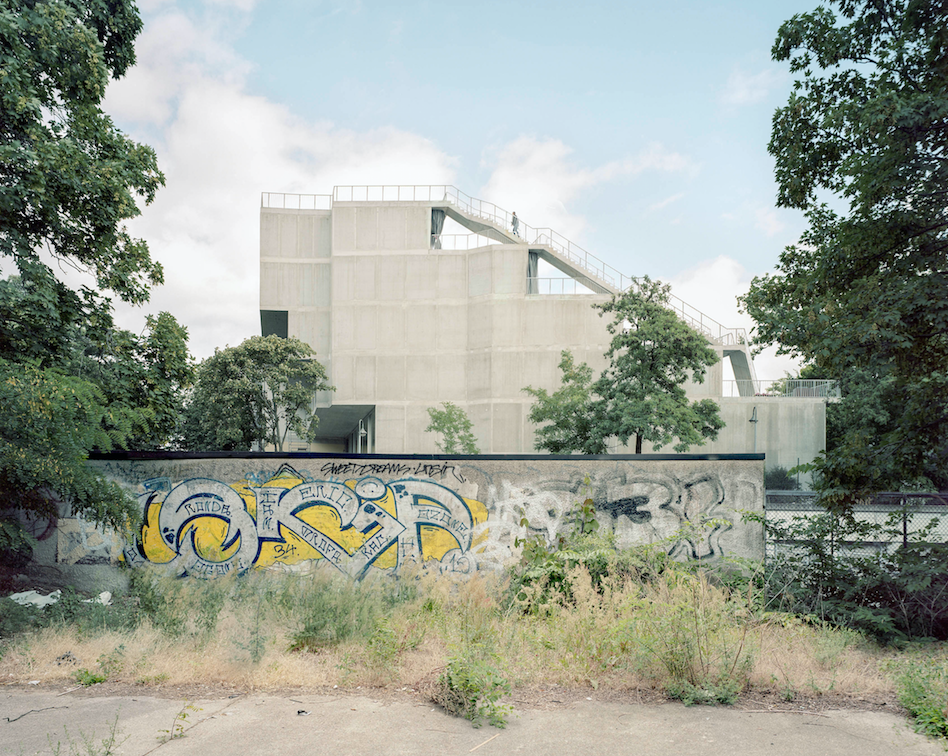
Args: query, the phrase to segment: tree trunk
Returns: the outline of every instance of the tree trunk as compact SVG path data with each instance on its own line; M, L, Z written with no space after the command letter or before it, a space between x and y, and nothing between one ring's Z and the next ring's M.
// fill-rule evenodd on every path
M635 454L642 454L642 436L638 434L636 435Z

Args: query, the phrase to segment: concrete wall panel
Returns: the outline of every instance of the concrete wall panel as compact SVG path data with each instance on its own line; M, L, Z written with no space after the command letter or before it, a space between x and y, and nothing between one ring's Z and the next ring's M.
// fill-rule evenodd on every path
M377 443L384 443L387 447L384 452L396 454L404 453L405 440L405 407L401 404L383 404L375 407Z
M453 354L436 354L437 363L438 387L437 402L449 401L459 404L467 400L467 355L457 353Z
M422 300L433 300L437 298L438 284L438 271L437 256L427 254L410 256L406 258L406 299L415 301Z
M439 253L436 258L438 266L438 273L437 296L441 299L466 299L468 290L467 281L467 274L468 268L467 261L463 253Z
M378 211L378 237L380 249L396 251L408 248L408 215L411 210L406 207L380 207Z
M318 310L292 311L288 312L288 328L289 334L307 343L316 350L317 358L322 362L331 355L331 339L330 312L327 308Z
M742 521L741 511L763 512L763 464L760 458L647 458L529 457L523 458L311 455L249 455L245 458L103 458L89 463L137 498L149 521L160 525L137 531L132 542L123 544L114 533L101 535L94 555L74 537L56 558L114 564L120 552L132 567L151 563L173 575L208 579L253 569L331 569L357 579L371 572L393 572L406 563L422 561L442 573L468 574L500 569L520 556L516 541L533 532L552 540L569 527L569 516L579 500L592 498L602 530L614 533L619 547L667 540L673 557L716 561L730 556L760 559L764 555L762 526ZM379 406L376 416L379 426L407 425L423 436L427 421L422 412L406 414L403 406ZM514 406L507 406L494 421L502 426L515 420ZM693 527L682 533L682 526L711 520L718 524L696 534ZM67 535L88 526L65 519L59 525ZM241 536L225 558L217 542ZM182 537L189 527L197 528L199 538ZM522 516L529 521L529 529L520 525ZM283 548L291 537L295 548Z
M356 238L357 208L351 207L337 207L332 210L332 237L331 244L333 257L350 252L356 249Z
M470 350L488 348L493 344L493 335L492 312L493 302L489 300L479 300L468 304L468 322L467 345Z
M436 348L440 351L454 351L466 348L468 332L468 309L465 303L452 303L446 304L442 303L437 306L436 317L436 327L437 331Z
M404 401L407 387L406 376L406 357L402 355L380 355L377 359L377 367L378 373L376 383L376 396L379 401Z
M295 214L283 214L279 216L280 220L280 240L279 253L281 257L294 258L298 256L298 232L299 216Z
M406 294L406 257L398 255L382 255L378 260L378 272L379 278L378 295L380 300L404 301Z
M400 303L387 303L377 306L377 312L378 343L384 352L395 352L404 351L406 346L406 337L405 322L406 308Z
M378 359L374 356L355 356L354 361L354 373L351 384L354 388L354 401L370 403L374 401L376 394Z
M354 249L358 251L374 251L380 249L379 209L375 207L361 207L356 210L355 244Z
M406 363L406 376L407 400L421 402L428 406L434 406L437 402L438 391L437 358L430 354L418 354L420 355L409 356ZM411 434L408 438L415 438ZM424 412L424 407L420 408Z
M491 367L492 353L485 351L469 352L467 356L467 372L468 398L472 401L483 401L492 399L491 388Z
M260 258L278 256L280 251L279 236L279 216L275 213L263 211L260 215Z
M407 350L411 353L417 355L435 352L438 330L437 314L438 306L432 303L417 303L405 308L405 342Z
M472 251L468 257L468 296L477 297L490 294L492 290L491 267L491 255L488 249L487 251Z
M522 424L522 407L520 403L493 402L492 415L492 448L498 453L523 453L521 434Z
M314 216L315 220L314 235L314 256L318 258L329 258L332 253L332 218L329 212Z
M360 351L375 351L378 346L378 308L373 305L352 308L355 321L354 338L353 348Z

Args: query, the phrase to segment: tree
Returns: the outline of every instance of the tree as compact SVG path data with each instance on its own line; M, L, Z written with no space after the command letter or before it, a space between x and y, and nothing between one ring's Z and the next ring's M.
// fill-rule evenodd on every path
M538 426L535 435L535 447L556 454L579 452L586 454L605 454L607 436L603 436L599 431L594 412L593 370L583 362L577 365L571 351L563 350L559 367L562 374L560 388L551 394L545 389L528 387L524 389L536 399L529 413L529 420Z
M785 491L800 490L800 485L798 480L791 475L787 468L780 466L766 468L764 478L764 486L766 490L776 490Z
M436 442L439 450L445 454L464 454L475 455L480 453L472 430L473 424L464 410L449 402L443 402L440 410L433 407L427 409L431 421L425 431L441 434L443 438L442 442Z
M41 271L24 283L18 276L0 282L0 461L0 490L3 494L0 516L0 546L19 551L24 542L17 534L18 509L29 519L45 521L58 515L59 501L68 501L72 512L120 529L133 512L128 497L119 487L105 481L84 463L92 450L159 448L169 443L175 433L183 392L190 383L192 370L187 350L187 332L167 312L147 319L146 333L140 336L114 328L108 301L86 307L79 295L55 281L50 273Z
M161 265L151 259L146 243L131 236L124 223L139 214L139 202L149 203L164 180L153 151L126 138L99 107L109 79L121 77L135 61L134 42L142 24L132 0L0 0L0 271L18 274L0 284L0 483L4 509L18 508L38 517L56 515L59 497L69 502L73 512L120 528L131 509L125 494L86 468L87 453L145 441L160 446L167 438L176 397L188 380L186 333L167 313L149 321L147 338L114 329L110 293L137 305L147 300L149 287L162 281ZM56 277L48 260L91 273L99 289L72 290ZM11 541L9 510L0 524L1 541Z
M669 287L644 276L626 291L603 304L593 305L602 315L612 314L607 328L612 337L605 355L609 364L596 381L591 383L591 369L583 363L576 367L570 353L564 353L559 367L563 373L563 386L551 396L543 389L525 388L537 400L530 413L531 421L552 423L537 431L536 448L556 452L604 453L607 438L614 437L623 445L635 438L635 453L642 454L643 441L648 441L657 449L674 441L674 450L681 452L715 437L724 424L719 415L717 404L709 399L692 402L687 397L683 384L690 379L701 384L708 368L719 360L717 354L708 344L706 338L685 323L668 307Z
M102 418L110 440L107 445L98 444L95 448L156 449L167 445L175 434L183 401L183 394L194 378L187 346L187 330L168 312L146 317L146 328L142 335L116 328L112 319L110 302L90 291L85 292L85 299L55 280L50 271L39 270L25 281L16 276L0 281L0 357L8 361L10 371L19 363L33 370L55 370L55 376L73 376L93 385L99 402L109 409Z
M289 430L308 443L315 440L318 421L314 408L315 392L335 390L328 383L325 369L315 358L315 352L309 345L295 338L286 339L274 335L251 337L238 346L218 350L198 366L195 388L186 405L183 427L184 447L193 450L248 450L255 447L261 450L268 445L281 452Z
M146 243L130 236L123 223L139 214L138 198L150 203L163 180L153 149L127 139L99 107L110 77L120 78L135 61L134 42L142 24L132 0L89 2L82 0L0 0L0 225L0 254L13 260L25 280L37 267L41 251L93 273L102 291L114 291L122 300L139 303L147 300L149 286L162 282L162 267L151 259Z
M781 26L772 53L800 76L787 105L775 113L769 150L776 160L779 206L803 209L810 225L799 242L783 251L775 274L754 279L741 304L756 322L755 344L777 344L780 352L805 358L830 376L856 375L883 383L894 418L874 434L848 433L814 463L826 504L844 507L874 491L890 489L924 476L942 490L948 488L948 248L948 24L944 2L933 0L837 0L841 19L825 8L795 16Z

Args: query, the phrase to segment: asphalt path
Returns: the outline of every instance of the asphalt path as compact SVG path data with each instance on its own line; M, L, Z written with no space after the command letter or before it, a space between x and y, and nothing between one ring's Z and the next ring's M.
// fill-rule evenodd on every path
M0 689L0 754L14 756L57 753L63 756L109 753L101 743L115 725L120 743L110 752L116 756L230 756L331 754L335 756L441 756L455 754L548 756L552 754L612 754L702 756L724 754L783 756L943 756L943 746L912 731L903 716L893 713L849 709L820 711L748 710L737 707L686 707L678 703L638 704L578 700L553 708L516 710L505 729L473 728L469 722L451 716L421 699L381 699L349 694L272 695L252 693L193 701L186 720L175 720L186 701L142 695L101 696L9 686ZM182 737L167 738L178 721Z

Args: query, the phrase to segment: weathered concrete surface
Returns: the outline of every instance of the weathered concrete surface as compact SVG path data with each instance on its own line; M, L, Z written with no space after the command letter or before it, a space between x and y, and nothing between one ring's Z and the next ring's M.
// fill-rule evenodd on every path
M744 756L853 756L933 756L944 753L940 745L912 732L903 719L895 714L846 710L805 713L756 712L724 707L685 707L679 704L633 705L584 701L551 710L524 710L515 714L504 731L486 727L478 729L422 701L380 702L367 697L312 695L282 697L260 694L193 702L201 710L190 715L183 738L161 744L160 739L171 727L183 701L142 696L100 698L6 689L0 692L0 753L14 755L51 754L50 741L68 754L68 741L79 742L81 730L98 744L117 715L120 734L128 738L115 752L117 756L185 756L250 756L275 753L437 756L477 752L479 756L517 753L526 756L547 756L552 753L584 754L633 754L641 756L740 754Z
M744 512L763 512L763 455L734 455L709 458L691 455L474 457L308 455L215 457L187 455L165 458L130 455L92 460L93 465L136 497L144 517L132 544L104 538L79 521L61 520L57 538L57 562L113 561L123 554L129 564L163 564L173 574L212 578L253 567L300 571L328 565L356 579L373 570L392 571L409 562L423 562L442 573L466 574L502 568L519 556L518 541L537 534L551 541L571 530L576 504L591 498L602 532L613 532L618 547L660 542L675 558L715 560L730 556L760 559L763 555L763 527L743 520Z

